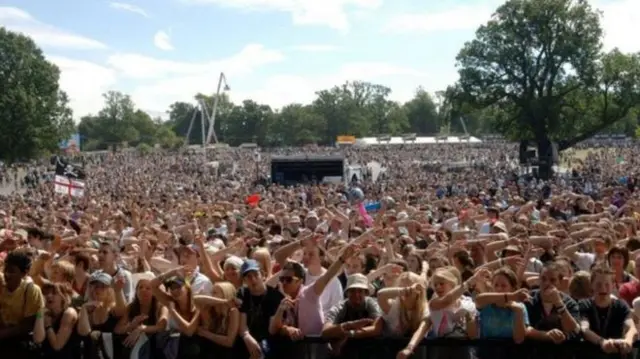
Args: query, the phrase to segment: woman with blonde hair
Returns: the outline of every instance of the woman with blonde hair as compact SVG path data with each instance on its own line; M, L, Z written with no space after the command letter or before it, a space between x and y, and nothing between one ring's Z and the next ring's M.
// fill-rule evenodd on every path
M423 339L430 326L428 319L428 304L426 298L426 280L421 276L412 272L404 272L397 278L395 287L381 289L378 293L378 302L383 313L382 320L375 321L376 330L386 336L396 336L405 337L411 335L417 338L413 345L413 347ZM405 353L407 357L414 353L410 343L409 348L404 348L400 353ZM398 352L397 348L391 348L391 352Z
M33 338L35 342L42 345L41 349L44 357L52 359L79 359L81 356L80 343L80 338L74 330L78 319L78 314L76 310L71 307L71 297L72 291L66 286L61 284L49 282L43 282L42 291L45 301L45 307L37 314L33 334Z
M124 283L120 277L115 280L107 273L100 271L93 274L89 279L88 300L80 309L77 329L79 335L85 338L85 358L94 358L99 356L98 351L108 350L109 345L105 346L102 337L102 333L113 333L120 317L126 312L126 302L123 291ZM117 346L113 346L113 350L117 350ZM113 342L109 339L109 343Z
M383 326L385 335L393 335L404 336L417 330L423 320L424 321L428 314L428 307L426 297L426 282L423 277L413 272L404 272L397 278L395 287L385 288L378 292L378 302L383 312Z
M205 348L205 352L216 352L215 358L230 358L232 353L232 348L237 338L240 324L240 314L237 308L221 305L220 302L227 303L231 303L235 300L236 294L235 286L229 282L219 282L214 285L213 290L212 297L206 296L197 296L194 300L196 306L200 309L201 315L201 324L197 330L197 334L207 340L203 344Z
M475 320L476 308L472 299L465 294L470 292L478 281L488 275L486 270L479 270L462 283L461 275L457 268L450 266L435 269L430 284L434 291L434 296L429 302L429 316L431 326L429 336L440 338L468 338L476 332ZM458 359L471 358L471 348L463 347L440 347L430 349L429 357L438 358L444 357ZM406 349L413 349L412 346Z
M51 282L58 283L67 287L72 294L72 306L78 308L84 303L84 293L78 293L73 290L73 284L76 277L76 266L72 262L65 260L57 260L52 263L50 269L50 278Z

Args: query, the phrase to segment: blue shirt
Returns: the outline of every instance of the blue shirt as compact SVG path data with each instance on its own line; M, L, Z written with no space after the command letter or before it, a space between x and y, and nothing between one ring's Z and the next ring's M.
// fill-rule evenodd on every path
M489 305L479 310L479 325L481 338L511 338L513 335L514 313L511 309L498 307L494 305ZM526 308L522 303L518 303L523 309L525 326L529 326L528 314Z

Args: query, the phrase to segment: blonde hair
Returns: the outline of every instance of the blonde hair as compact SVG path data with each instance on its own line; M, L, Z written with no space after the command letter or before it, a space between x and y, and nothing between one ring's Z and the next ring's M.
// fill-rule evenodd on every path
M62 275L64 281L70 283L74 282L75 276L75 271L76 269L74 264L68 261L64 260L60 260L52 263L51 270L58 269Z
M252 254L252 258L258 262L262 270L264 278L267 279L272 275L272 269L271 256L269 250L266 248L257 248Z
M426 295L426 280L421 276L412 272L402 272L396 280L396 287L410 287L415 284L421 284L421 289L417 294L417 298L415 298L415 304L411 310L407 308L407 298L403 297L398 298L399 304L400 327L402 328L403 333L412 332L416 331L424 319L425 310L428 306Z
M216 312L215 306L212 306L203 317L204 325L210 330L215 333L222 334L226 334L228 327L229 310L225 310L220 313ZM222 292L222 298L218 298L229 301L233 300L236 296L237 288L230 282L225 282L214 283L213 290L217 288Z
M573 299L577 300L590 298L592 295L591 282L591 273L584 271L580 271L575 273L569 284L569 289L570 295Z
M461 273L456 267L452 266L446 266L448 267L443 267L436 269L432 276L432 280L439 278L446 281L451 283L455 286L461 284Z
M111 287L106 287L105 289L106 293L105 294L105 298L102 302L102 303L106 308L110 308L114 307L116 302L115 297L115 292L113 288ZM95 296L95 287L93 284L89 283L89 293L88 297L89 301L98 301L98 300Z

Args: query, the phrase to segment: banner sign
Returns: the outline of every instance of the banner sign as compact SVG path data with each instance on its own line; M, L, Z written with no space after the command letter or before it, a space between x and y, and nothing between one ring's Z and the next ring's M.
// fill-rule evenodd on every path
M355 136L341 135L342 136L337 136L337 143L340 144L354 144L356 143L356 139Z

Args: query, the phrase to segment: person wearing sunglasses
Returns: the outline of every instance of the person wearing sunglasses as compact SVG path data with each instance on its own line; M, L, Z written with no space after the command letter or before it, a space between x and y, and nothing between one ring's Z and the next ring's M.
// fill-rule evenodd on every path
M289 261L283 267L279 279L285 297L282 301L275 316L271 322L269 330L272 335L279 335L295 341L301 339L307 335L321 335L323 328L324 320L323 309L320 297L330 281L336 277L346 261L355 256L358 252L355 245L349 245L343 251L338 258L324 273L320 278L311 284L305 285L306 270L301 263Z

